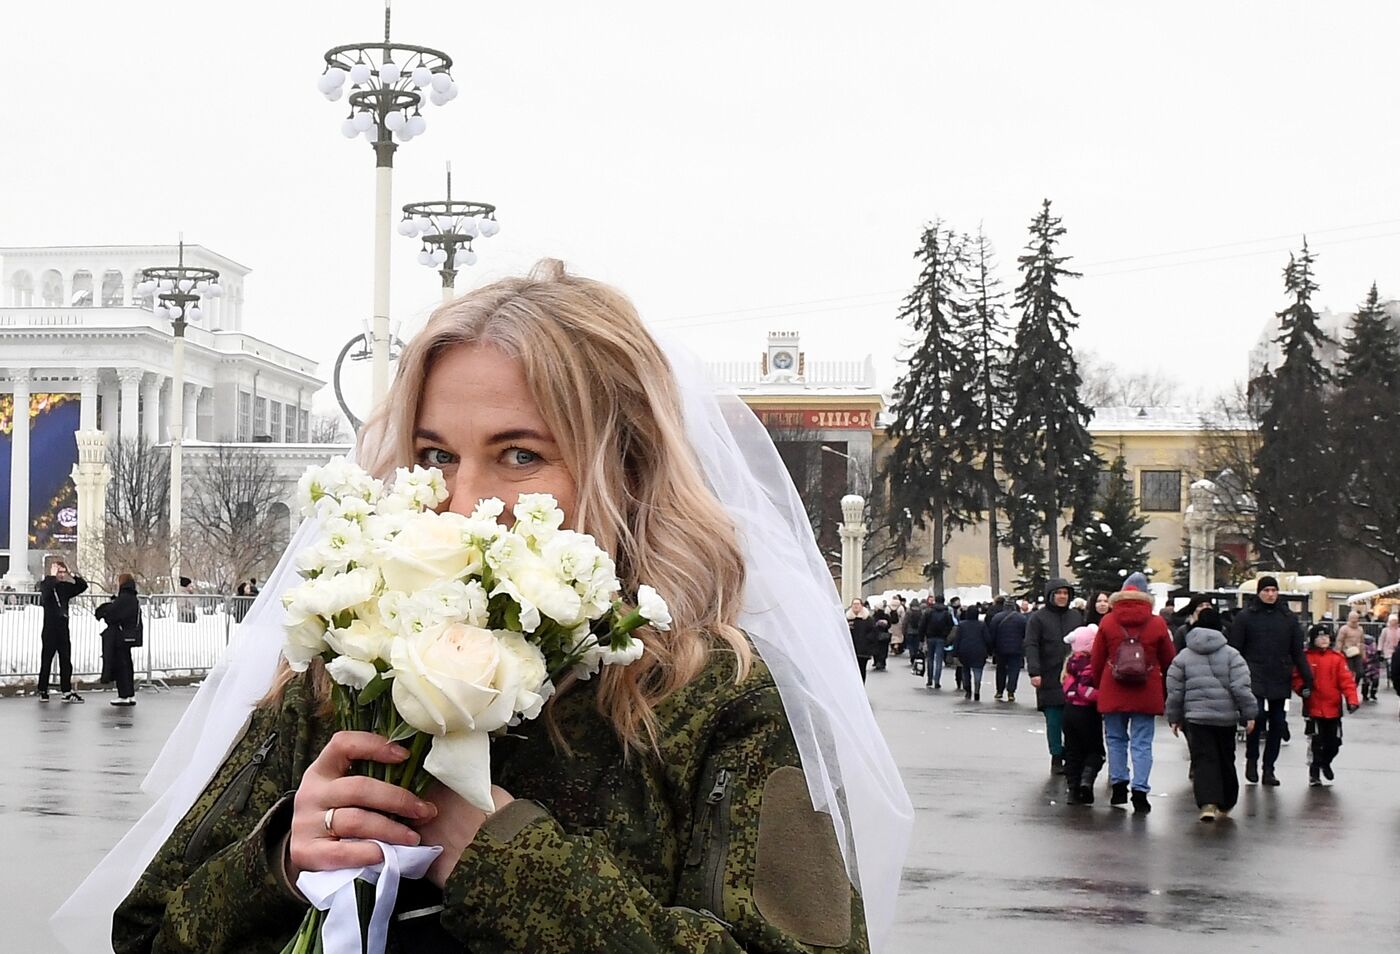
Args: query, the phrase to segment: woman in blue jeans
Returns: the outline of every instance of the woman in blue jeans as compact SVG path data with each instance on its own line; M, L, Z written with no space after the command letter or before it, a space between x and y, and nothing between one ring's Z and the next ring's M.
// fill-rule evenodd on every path
M1127 807L1130 783L1134 813L1145 814L1151 811L1148 795L1156 717L1165 713L1165 675L1176 652L1166 622L1154 612L1154 601L1143 573L1132 573L1121 590L1110 598L1111 611L1103 618L1091 652L1091 668L1098 691L1098 705L1105 726L1113 807Z

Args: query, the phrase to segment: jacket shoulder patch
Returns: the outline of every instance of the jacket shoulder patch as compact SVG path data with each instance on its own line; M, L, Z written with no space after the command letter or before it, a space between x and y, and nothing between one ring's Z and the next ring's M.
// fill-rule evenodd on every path
M765 921L803 943L820 947L843 947L851 938L851 890L830 816L813 809L803 770L787 765L771 773L764 787L760 811L754 880L754 901Z

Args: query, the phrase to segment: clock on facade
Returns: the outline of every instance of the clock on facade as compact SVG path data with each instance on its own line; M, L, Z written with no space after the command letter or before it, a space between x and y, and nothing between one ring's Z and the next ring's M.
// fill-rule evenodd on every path
M784 371L791 370L794 364L794 357L791 351L778 351L773 354L772 363L773 367L777 370Z

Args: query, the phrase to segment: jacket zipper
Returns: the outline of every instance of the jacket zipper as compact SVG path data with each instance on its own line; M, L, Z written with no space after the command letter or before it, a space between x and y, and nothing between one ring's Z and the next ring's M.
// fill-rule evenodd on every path
M717 773L712 787L706 798L706 810L709 817L709 828L705 843L705 856L701 882L706 891L706 904L701 910L716 912L723 912L723 874L728 852L730 832L730 785L734 774L729 769L720 768Z
M253 755L249 763L242 768L203 816L192 834L184 855L185 863L193 863L198 860L215 824L223 814L239 814L246 808L259 772L275 744L278 734L275 730Z

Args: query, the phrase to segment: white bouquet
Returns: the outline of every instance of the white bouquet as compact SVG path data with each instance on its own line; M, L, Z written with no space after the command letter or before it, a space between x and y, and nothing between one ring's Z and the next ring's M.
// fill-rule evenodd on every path
M627 665L642 656L643 644L631 634L642 625L667 630L671 621L665 601L649 585L639 587L634 608L623 603L613 560L589 535L561 528L565 517L550 494L521 495L513 510L514 526L502 526L503 502L483 499L470 516L434 511L449 495L439 470L400 467L389 487L341 457L308 470L298 485L302 515L320 520L320 537L299 556L297 568L304 581L285 594L285 658L298 672L319 656L334 683L338 728L374 731L407 746L411 755L401 768L367 763L362 770L419 793L434 778L485 812L492 812L489 735L538 716L560 677L570 673L587 680L603 665ZM313 909L286 951L312 950L323 913Z

